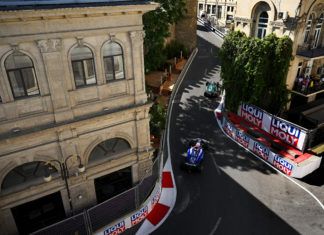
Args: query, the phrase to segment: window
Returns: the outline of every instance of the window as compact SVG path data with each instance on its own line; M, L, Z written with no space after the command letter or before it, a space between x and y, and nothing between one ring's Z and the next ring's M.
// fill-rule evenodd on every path
M211 5L207 5L207 14L211 14Z
M212 14L216 14L216 5L212 5Z
M93 54L91 50L87 47L83 46L81 47L77 47L72 50L71 57L73 73L74 78L76 87L81 87L89 85L96 84L95 66L94 63Z
M123 79L125 78L124 69L124 65L123 52L121 47L118 43L112 42L110 43L106 43L103 48L103 58L105 75L106 81L118 80Z
M310 15L307 22L306 31L305 29L304 43L307 43L308 41L309 36L312 22L312 15Z
M35 185L39 184L43 182L43 178L45 174L45 170L49 168L48 167L45 162L35 161L37 162L34 162L26 163L15 168L8 173L5 177L1 185L1 190L6 190L15 191L24 189L30 187L31 185ZM57 173L56 169L52 168L51 170L50 168L50 173Z
M324 18L324 14L322 13L318 19L316 24L314 36L313 48L317 48L318 45L321 32L322 25Z
M130 150L131 148L130 144L125 140L120 138L113 138L100 143L93 150L90 155L89 162L94 162L98 160L106 160L117 155L122 154Z
M203 9L203 4L200 4L199 2L199 10L202 11Z
M30 96L38 95L40 94L32 60L26 55L20 52L15 52L7 57L5 61L5 67L9 80L12 92L14 98L22 98Z
M268 16L267 11L266 13L265 11L261 13L259 17L257 31L256 33L258 34L256 36L261 39L265 37L266 33L267 26L268 22Z
M221 18L222 12L222 6L218 6L217 9L217 18Z

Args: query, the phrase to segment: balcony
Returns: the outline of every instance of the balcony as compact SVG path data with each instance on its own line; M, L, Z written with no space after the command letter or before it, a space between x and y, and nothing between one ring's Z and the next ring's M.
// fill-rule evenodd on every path
M298 46L296 54L298 56L300 56L311 59L317 59L321 57L324 57L324 48L323 46L311 49L311 46L309 45L304 46L304 45L302 46Z
M292 92L302 96L307 97L321 93L323 93L324 91L324 77L320 78L321 79L316 79L312 77L311 78L301 77L298 79L296 79Z

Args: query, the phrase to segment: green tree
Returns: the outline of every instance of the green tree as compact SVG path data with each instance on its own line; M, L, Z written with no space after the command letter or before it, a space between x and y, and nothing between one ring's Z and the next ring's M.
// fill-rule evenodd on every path
M156 137L160 137L161 136L161 132L164 128L165 130L166 118L166 111L164 107L160 104L156 103L151 107L149 114L150 112L150 133Z
M248 37L242 32L236 31L227 35L220 51L220 56L222 63L221 75L223 82L223 87L226 91L226 98L225 96L226 107L231 111L236 112L238 105L242 102L253 104L272 113L278 113L283 110L288 100L288 93L285 83L290 61L292 57L292 40L288 37L277 38L274 34L269 35L263 39Z
M185 6L184 0L156 0L160 3L160 7L154 11L149 12L143 15L143 20L145 35L144 43L145 71L154 70L161 67L161 65L165 62L166 58L166 53L164 49L165 40L169 35L170 37L169 26L175 23L182 18L186 11Z

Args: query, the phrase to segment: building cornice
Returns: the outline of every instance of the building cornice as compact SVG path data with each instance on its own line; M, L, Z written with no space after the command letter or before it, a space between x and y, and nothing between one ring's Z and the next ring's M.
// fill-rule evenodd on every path
M141 15L149 11L155 10L159 5L158 3L151 3L150 4L136 5L107 6L93 7L85 7L65 8L43 9L21 10L0 11L0 23L11 22L20 22L33 21L46 20L69 19L75 18L96 17L114 16L127 15Z

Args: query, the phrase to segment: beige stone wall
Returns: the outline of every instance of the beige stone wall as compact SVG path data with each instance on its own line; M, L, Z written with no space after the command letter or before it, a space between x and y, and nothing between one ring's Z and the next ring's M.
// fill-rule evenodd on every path
M236 13L236 10L237 0L198 0L197 3L197 16L200 17L203 12L207 13L207 17L211 22L213 24L217 24L217 23L222 26L228 25L227 26L229 27L231 23L229 19L227 22L228 17L234 17ZM215 7L215 11L213 11L213 7Z
M12 169L28 162L57 160L63 163L69 155L79 155L86 169L85 173L77 174L77 160L72 158L68 161L71 177L67 180L70 187L72 203L75 210L97 203L93 181L99 177L130 166L134 185L144 176L152 163L152 154L149 135L149 109L151 105L147 101L144 79L143 36L142 14L156 8L158 4L152 3L144 5L105 7L56 9L48 10L12 11L0 12L0 95L2 99L0 106L0 184ZM0 225L1 234L15 234L16 230L10 208L20 205L55 192L60 192L66 212L69 213L68 197L64 181L59 177L47 183L42 181L38 184L21 190L0 191L0 220L5 222ZM40 91L40 96L14 100L4 65L5 58L15 50L22 52L29 56L33 62ZM75 87L71 63L70 50L81 43L89 47L94 55L97 85L80 88ZM102 57L102 45L110 41L118 42L123 50L125 73L126 79L107 83L105 79ZM89 157L93 149L100 143L111 138L123 138L131 145L130 152L103 162L89 164ZM20 130L16 134L13 129Z
M183 19L182 19L176 24L175 29L175 34L176 40L183 43L189 50L193 50L196 46L197 40L196 32L197 24L197 0L186 0L186 6L187 12Z

